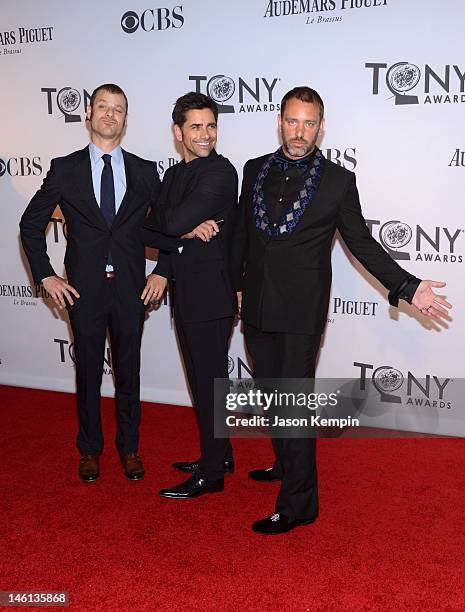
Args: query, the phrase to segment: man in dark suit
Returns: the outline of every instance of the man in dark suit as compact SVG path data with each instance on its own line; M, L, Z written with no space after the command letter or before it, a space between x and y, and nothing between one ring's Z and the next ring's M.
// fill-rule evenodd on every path
M42 186L29 203L20 223L22 241L35 281L43 285L60 309L68 309L74 340L79 430L76 443L80 452L79 475L84 482L93 482L99 478L99 456L104 448L100 412L100 395L106 334L109 329L116 391L117 444L126 477L130 480L140 480L144 474L144 467L138 453L140 410L140 349L145 310L144 306L163 293L165 279L154 274L145 277L144 225L149 207L154 211L160 189L160 183L155 164L124 151L120 145L127 122L127 97L119 86L105 83L93 92L87 111L91 142L89 146L64 157L54 159ZM67 281L56 274L47 255L45 233L52 211L59 205L67 225L67 245L65 257ZM163 249L177 248L179 240L147 231L146 242Z
M233 242L233 273L239 299L242 294L241 317L244 323L245 341L253 362L255 376L259 378L314 378L315 364L326 319L331 287L331 248L334 234L337 228L351 252L389 291L389 302L395 306L400 298L410 301L427 316L438 317L446 314L450 304L432 291L432 287L444 287L445 283L416 279L400 267L371 236L362 215L354 174L324 158L316 144L324 126L324 105L317 92L307 87L297 87L286 94L282 101L278 123L283 145L274 153L250 160L245 164L238 220ZM252 470L248 476L259 481L282 480L274 514L253 524L254 531L266 534L284 533L298 526L312 523L318 515L317 475L315 454L316 440L307 438L273 438L276 460L273 468Z
M175 468L193 475L179 485L160 491L160 495L171 498L186 498L224 490L224 472L232 472L234 468L230 440L215 438L213 397L214 378L228 378L228 343L237 306L230 273L229 248L233 215L237 206L237 173L229 161L215 152L218 110L213 100L203 94L191 92L178 99L172 114L175 135L183 150L183 160L165 172L160 199L160 227L164 233L175 236L190 235L191 227L196 227L192 235L201 236L206 230L208 241L193 239L186 242L181 253L160 254L156 272L172 280L174 316L178 338L195 407L199 426L201 454L199 461L174 463Z

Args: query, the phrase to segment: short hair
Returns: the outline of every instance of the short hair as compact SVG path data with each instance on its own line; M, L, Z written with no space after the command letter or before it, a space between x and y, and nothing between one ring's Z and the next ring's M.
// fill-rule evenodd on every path
M285 106L290 99L295 98L307 103L313 103L319 105L319 116L320 122L323 118L324 114L324 104L322 99L316 90L306 86L300 86L294 88L286 93L282 99L281 104L280 111L282 117L284 114Z
M210 97L198 92L190 92L177 99L172 114L172 118L175 125L182 127L186 120L188 111L193 110L201 110L205 108L210 109L214 116L216 122L218 118L218 106Z
M111 83L107 83L99 86L92 92L89 103L92 108L93 106L98 92L103 90L113 94L118 94L123 96L126 104L126 114L128 110L128 100L126 95L122 88L115 84Z

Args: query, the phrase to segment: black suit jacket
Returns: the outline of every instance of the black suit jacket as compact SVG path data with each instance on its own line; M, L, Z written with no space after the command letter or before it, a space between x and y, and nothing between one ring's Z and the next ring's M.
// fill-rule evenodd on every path
M224 219L219 234L207 243L197 238L183 240L183 252L161 253L155 273L175 280L175 310L184 322L198 322L233 316L237 309L236 295L232 285L229 253L231 234L234 224L233 218L237 208L237 173L231 163L213 150L208 157L195 159L187 163L181 162L166 171L163 181L159 210L159 228L166 234L180 236L190 231L207 219Z
M116 272L115 284L120 302L126 312L137 312L144 307L140 297L146 281L144 243L167 249L175 248L179 241L143 229L150 206L154 210L160 190L160 182L155 164L140 158L123 150L126 178L126 192L110 229L107 224L96 201L93 189L89 148L87 147L64 157L53 159L48 173L41 187L33 197L23 215L20 224L22 243L30 264L34 279L38 284L45 278L56 274L50 262L47 252L45 232L54 209L59 205L65 219L67 228L67 245L64 259L68 282L78 290L80 297L73 308L78 308L83 315L91 315L104 289L104 273L106 268L108 253L111 249L112 263Z
M327 160L319 186L307 208L292 232L278 237L271 237L255 227L252 198L254 183L261 168L270 155L266 155L249 161L245 164L238 220L233 239L233 273L235 288L243 291L241 316L243 321L265 331L290 333L321 334L324 330L329 302L332 272L331 267L331 251L334 234L337 228L352 253L390 292L390 302L395 305L397 293L414 278L402 269L382 248L370 234L362 214L354 174L347 170Z

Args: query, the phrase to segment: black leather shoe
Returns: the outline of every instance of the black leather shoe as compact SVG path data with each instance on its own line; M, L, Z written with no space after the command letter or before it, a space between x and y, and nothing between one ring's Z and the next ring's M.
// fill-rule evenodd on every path
M207 480L194 474L187 480L172 488L167 489L163 489L159 492L160 496L171 498L190 498L199 496L208 493L220 492L224 490L224 479L214 480Z
M83 455L80 460L78 473L80 479L84 482L94 482L99 479L100 474L99 469L99 455Z
M198 468L199 464L199 460L195 461L189 462L173 462L172 467L180 471L184 472L191 473L195 472ZM235 469L235 464L233 459L224 461L224 474L233 474Z
M128 453L121 456L124 473L127 479L131 481L138 481L143 479L145 472L142 460L136 453Z
M267 535L273 535L285 533L297 527L313 523L317 517L310 519L295 520L291 521L284 515L276 513L268 517L252 524L252 528L255 532Z
M269 482L278 481L282 478L276 474L273 467L265 469L256 469L249 472L248 475L251 479L262 482Z

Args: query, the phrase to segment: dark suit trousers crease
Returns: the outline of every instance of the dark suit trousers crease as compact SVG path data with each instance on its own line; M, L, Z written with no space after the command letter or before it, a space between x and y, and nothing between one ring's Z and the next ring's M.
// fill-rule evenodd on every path
M115 382L115 394L117 429L116 446L120 453L125 454L137 451L139 438L138 430L141 416L140 397L140 349L145 310L136 306L133 312L122 311L116 292L114 281L108 280L105 286L105 292L100 301L95 303L95 311L92 318L82 316L79 310L79 304L68 309L74 338L74 345L76 368L77 401L79 428L77 439L77 445L82 454L101 454L104 445L100 409L100 392L104 363L105 342L107 331L109 331L112 357L112 366Z
M229 439L215 438L214 431L214 378L228 378L228 342L231 334L234 317L229 317L200 322L183 322L175 308L175 320L177 333L190 388L193 397L200 434L200 444L201 454L197 476L212 480L223 478L224 473L224 460L232 458L232 449Z
M276 457L274 470L282 479L280 490L277 498L275 511L286 516L291 520L315 518L318 514L318 501L316 451L316 438L302 438L288 439L275 437L272 441ZM313 378L315 374L315 365L321 339L321 335L293 334L270 332L264 332L250 325L244 325L245 341L253 362L254 374L257 378Z

